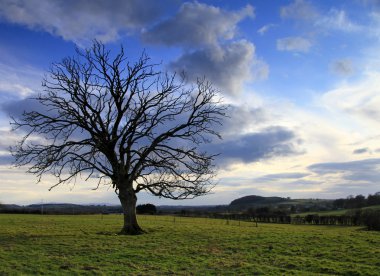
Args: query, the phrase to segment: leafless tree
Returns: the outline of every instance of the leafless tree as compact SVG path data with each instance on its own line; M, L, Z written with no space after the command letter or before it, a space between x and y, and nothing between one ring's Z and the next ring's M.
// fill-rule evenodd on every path
M225 106L221 104L218 94L209 82L203 78L191 87L174 74L164 73L156 69L157 65L152 63L144 52L135 63L129 62L122 47L116 55L112 55L101 42L95 42L90 49L77 51L77 55L53 64L43 82L44 92L33 98L45 108L24 113L20 119L12 118L13 130L25 130L25 136L16 147L12 148L16 166L28 166L28 172L37 174L39 182L45 173L52 173L58 180L52 188L62 183L75 182L78 176L86 179L99 177L99 185L105 182L112 186L119 198L124 212L124 225L120 234L139 234L144 232L137 223L136 212L137 193L144 190L160 197L175 199L193 198L208 193L213 186L212 178L216 172L213 163L215 155L200 151L199 146L210 141L212 137L221 137L213 125L221 124L225 113Z

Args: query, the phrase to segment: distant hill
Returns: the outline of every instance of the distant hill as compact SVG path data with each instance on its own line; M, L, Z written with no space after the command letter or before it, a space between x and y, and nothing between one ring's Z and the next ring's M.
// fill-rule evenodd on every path
M255 195L249 195L233 200L228 207L231 211L245 211L251 208L258 209L256 208L268 207L276 209L280 209L287 212L296 213L314 211L322 211L333 210L333 204L334 200L328 199L294 199L274 196L270 197L267 197Z
M266 197L254 195L248 195L250 196L246 196L233 200L230 204L231 207L255 207L267 205L276 204L284 202L289 200L287 198L277 197Z

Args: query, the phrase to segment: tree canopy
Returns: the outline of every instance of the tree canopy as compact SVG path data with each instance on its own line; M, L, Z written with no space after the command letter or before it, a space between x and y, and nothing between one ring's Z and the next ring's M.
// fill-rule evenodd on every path
M142 233L135 216L136 193L145 190L157 196L175 199L191 198L208 193L213 186L212 178L216 174L213 162L215 155L201 149L200 146L211 141L213 137L221 137L215 129L215 124L221 124L227 107L222 104L217 92L204 77L193 84L187 84L184 77L158 70L158 65L151 62L150 58L144 53L134 63L128 60L122 47L116 55L112 55L102 43L95 41L91 48L84 50L77 50L77 55L53 64L49 73L43 81L44 91L32 99L40 104L40 110L25 111L22 117L12 119L13 128L25 131L25 136L12 151L18 166L29 165L28 172L36 174L40 180L45 173L52 173L58 180L54 187L60 184L75 181L79 176L99 178L98 186L103 180L108 182L118 195L124 211L124 226L122 232L127 234Z

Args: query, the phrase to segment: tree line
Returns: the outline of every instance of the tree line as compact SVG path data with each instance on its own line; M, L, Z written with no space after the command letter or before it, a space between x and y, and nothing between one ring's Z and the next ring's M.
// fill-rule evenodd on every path
M303 224L326 225L330 225L353 226L366 226L368 230L375 230L380 231L380 210L372 209L358 209L346 212L344 215L327 215L309 214L303 217L297 215L291 219L291 223L296 224Z
M326 215L310 214L302 216L301 215L291 216L289 212L282 210L269 207L261 207L257 208L250 208L243 212L235 213L201 212L191 212L183 210L176 215L184 216L203 217L230 220L250 221L256 223L271 223L292 224L315 225L354 226L365 226L369 230L375 230L380 231L380 210L374 209L356 209L347 211L344 215Z
M353 196L351 195L346 198L342 198L334 200L333 205L335 208L348 209L360 208L377 205L380 205L380 192L378 192L374 194L370 194L366 197L362 195Z

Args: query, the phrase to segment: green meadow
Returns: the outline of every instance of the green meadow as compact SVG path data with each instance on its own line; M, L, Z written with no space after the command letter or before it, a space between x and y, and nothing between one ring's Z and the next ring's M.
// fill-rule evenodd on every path
M0 275L79 275L83 274L98 275L380 275L380 232L370 232L358 227L264 224L256 225L252 223L211 219L162 216L139 216L139 222L148 233L138 236L120 236L115 234L120 230L123 218L119 215L54 216L50 215L16 215L0 214Z

